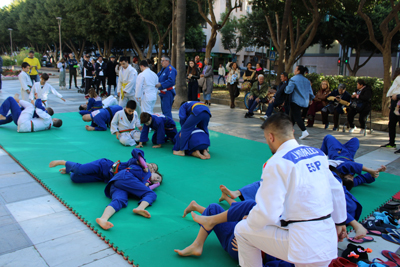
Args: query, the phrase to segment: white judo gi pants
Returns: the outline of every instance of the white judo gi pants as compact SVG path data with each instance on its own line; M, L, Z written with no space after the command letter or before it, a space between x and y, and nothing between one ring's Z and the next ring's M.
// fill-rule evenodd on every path
M113 105L118 105L118 101L115 97L111 95L111 96L108 97L102 101L103 105L103 108L106 108Z
M282 260L290 262L288 259L289 237L289 231L275 226L268 226L261 230L256 232L249 227L246 220L242 220L235 226L235 236L238 244L239 252L239 265L242 267L261 267L262 265L261 251L262 251L269 255L273 256ZM328 261L304 264L305 263L300 264L294 263L296 267L326 267L330 264L331 260Z
M119 141L125 146L135 146L140 139L141 132L137 130L134 130L130 132L124 132L120 134Z
M29 103L30 99L29 101L29 95L25 90L21 88L21 100L28 101Z
M141 112L146 112L152 115L153 114L153 110L156 103L156 100L151 101L147 101L142 99L141 104Z

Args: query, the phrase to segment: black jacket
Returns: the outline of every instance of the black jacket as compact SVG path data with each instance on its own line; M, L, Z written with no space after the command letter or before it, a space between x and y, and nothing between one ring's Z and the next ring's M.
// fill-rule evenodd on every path
M107 64L107 71L106 71L108 79L107 84L110 85L116 85L116 75L115 68L117 64L117 62L116 61L112 62L111 59Z
M92 63L85 60L84 60L83 64L84 70L84 77L87 78L92 78L93 76L92 72L94 71L94 68Z
M287 97L287 94L284 93L285 89L288 84L288 81L285 81L280 83L278 88L275 94L274 99L275 97L275 102L279 105L286 101Z
M95 66L96 76L97 77L106 77L107 73L106 74L107 68L107 64L103 61L102 63L96 62ZM100 75L100 71L103 71L103 75Z
M196 73L194 76L192 73L192 77L189 79L188 77L188 81L191 82L197 81L200 77L200 71L196 66L195 70L196 68ZM187 77L189 74L191 73L187 74Z
M365 88L360 91L361 90L356 90L355 93L359 95L358 100L357 98L353 98L352 100L357 102L357 111L359 112L363 111L367 109L367 110L371 109L372 90L372 89L370 86L366 85Z

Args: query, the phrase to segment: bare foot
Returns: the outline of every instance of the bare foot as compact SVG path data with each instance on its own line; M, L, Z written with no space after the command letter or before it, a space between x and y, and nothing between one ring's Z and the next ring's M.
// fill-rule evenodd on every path
M229 197L233 199L235 199L240 196L240 191L233 191L229 190L226 186L222 185L220 185L220 188L221 192L225 194Z
M64 165L65 167L66 161L62 160L53 160L55 161L51 161L49 165L50 168L61 165Z
M203 248L202 246L195 244L195 242L189 246L182 250L174 249L175 252L179 254L179 255L184 257L189 256L201 256Z
M14 98L18 103L19 101L19 95L17 92L14 96Z
M228 199L232 200L228 195L223 192L222 193L220 199L219 197L219 202L226 201L228 201Z
M204 150L203 153L204 156L208 159L212 158L211 157L209 153L208 154L208 150Z
M139 209L135 208L137 209L133 209L133 211L134 213L142 216L146 218L151 218L151 216L149 212L145 210Z
M6 117L0 114L0 120L5 120L6 118Z
M183 218L185 218L187 214L193 211L197 211L196 207L198 206L197 202L193 200L184 211Z
M106 220L99 218L97 218L96 221L100 226L101 227L105 230L107 230L113 227L114 225L110 222Z
M185 152L183 151L173 151L173 153L174 155L185 156Z
M93 131L96 129L94 127L87 125L85 127L87 131Z
M198 215L192 211L191 214L194 221L202 225L203 227L206 231L210 231L214 228L215 224L212 223L209 217L210 216L206 216Z
M66 168L63 168L59 169L59 172L62 174L66 174Z
M193 152L192 155L193 156L204 160L207 159L206 157L197 150Z

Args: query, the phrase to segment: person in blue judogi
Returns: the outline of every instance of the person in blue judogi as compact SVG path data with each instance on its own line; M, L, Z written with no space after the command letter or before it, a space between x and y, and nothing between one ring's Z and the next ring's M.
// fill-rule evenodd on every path
M91 131L106 131L108 126L109 126L116 112L122 110L122 107L118 105L114 105L106 108L99 109L94 111L89 114L83 115L82 117L83 121L88 122L92 122L91 126L87 125L85 126L86 130Z
M86 105L80 105L79 108L80 112L79 110L80 115L90 114L92 112L98 109L102 109L103 107L102 98L99 96L97 94L94 88L90 88L89 91L89 97L88 101Z
M179 111L179 115L181 127L179 147L178 146L176 151L175 148L173 154L183 156L185 155L185 150L188 150L188 141L193 131L196 127L203 130L209 136L208 127L209 122L211 115L209 108L205 104L198 101L188 101L182 103Z
M149 185L163 182L162 181L162 176L158 173L145 172L139 165L130 165L127 169L119 171L108 183L105 189L105 194L107 197L112 199L111 203L106 207L101 217L96 219L96 221L103 229L107 230L114 226L111 222L108 221L111 216L122 208L126 207L128 203L128 196L129 194L139 198L139 206L133 210L133 212L146 218L150 218L151 216L149 212L144 210L156 200L157 196L149 187Z
M204 244L209 234L214 231L223 249L228 253L230 257L236 261L238 261L238 254L237 245L234 233L234 229L238 222L245 218L256 204L255 200L251 201L237 202L233 202L230 208L225 211L222 207L217 204L210 204L207 208L203 207L194 201L191 202L184 212L183 217L190 213L192 214L193 219L197 222L206 216L214 220L211 224L207 225L199 223L200 227L198 234L194 242L189 246L182 250L175 249L174 251L181 256L201 256ZM264 267L294 267L294 265L276 258L269 255L265 255L264 260ZM196 215L194 211L201 213L203 216Z
M358 138L353 138L348 141L344 144L341 144L334 136L330 135L326 135L323 140L321 147L321 150L328 156L330 165L336 168L339 172L345 176L343 182L347 188L348 183L356 185L363 183L370 183L374 181L378 177L380 172L384 172L387 168L383 165L376 170L367 167L360 163L355 162L354 159L356 153L359 147L359 142ZM354 177L355 174L358 174L358 176ZM352 189L348 187L348 190Z
M186 156L187 155L191 155L195 157L197 157L201 159L210 159L210 155L207 150L210 145L210 140L209 135L204 132L204 130L195 128L192 132L189 138L188 143L188 149L184 151ZM181 132L179 132L175 137L173 151L174 152L179 150L180 142L180 136L179 136Z
M176 93L174 88L176 79L177 73L176 69L170 65L170 58L164 55L161 60L162 69L157 75L159 78L159 82L156 86L160 92L159 91L159 95L161 100L161 105L162 113L167 117L172 118L172 107Z
M16 126L17 124L18 126L18 120L21 113L24 109L24 108L20 106L16 100L12 97L8 97L2 104L0 107L0 125L9 124L7 123L14 122ZM49 107L46 109L43 105L43 103L41 99L37 99L34 103L35 108L36 108L40 109L46 112L47 112L51 117L54 113L53 109ZM33 117L34 118L39 118L35 111Z
M81 183L102 182L107 183L114 177L114 173L116 173L121 170L123 170L134 164L138 165L142 167L142 169L147 170L153 173L158 171L158 165L154 163L146 163L144 156L144 152L139 149L133 149L131 153L132 157L127 162L123 162L117 161L115 162L105 158L99 159L85 164L81 164L76 162L61 160L55 160L49 163L50 168L57 166L65 166L59 170L60 173L65 174L69 174L71 179L75 183Z
M176 125L174 121L169 117L159 114L154 114L152 115L146 112L142 112L140 116L140 120L143 125L141 133L140 141L136 148L140 148L143 147L143 144L149 141L148 137L150 128L154 130L154 133L152 137L153 148L160 148L167 140L171 140L173 142L175 137L177 133Z

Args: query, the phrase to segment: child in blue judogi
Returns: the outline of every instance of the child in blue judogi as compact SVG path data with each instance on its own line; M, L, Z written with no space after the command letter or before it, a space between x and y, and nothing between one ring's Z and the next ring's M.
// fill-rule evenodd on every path
M154 133L152 137L153 148L159 148L168 140L173 141L177 133L176 124L172 119L161 114L154 114L152 115L146 112L142 112L140 116L141 123L144 125L141 132L140 141L136 148L140 148L143 147L143 143L149 142L148 136L150 128L154 130Z
M145 172L139 165L130 165L128 168L117 173L108 183L105 189L105 195L113 200L111 202L105 209L102 216L95 221L104 229L107 230L114 226L108 220L114 213L127 206L128 202L128 195L130 194L140 198L139 205L137 208L133 209L133 212L146 218L150 218L151 216L149 212L144 210L156 200L157 196L149 187L150 184L162 183L162 176L158 173Z
M92 122L91 126L87 125L85 126L86 130L91 131L106 131L108 126L109 126L116 112L122 110L122 107L118 105L114 105L106 108L100 109L94 111L89 114L82 115L82 119L87 122Z
M183 217L192 212L192 216L195 221L198 222L198 218L206 217L216 219L211 225L202 225L200 222L200 228L197 236L194 242L186 248L182 250L174 249L180 256L200 256L202 253L204 244L209 234L214 231L221 245L231 258L238 261L238 257L237 246L234 231L236 224L247 216L252 208L256 205L255 201L249 200L251 201L237 202L232 203L231 207L226 211L220 206L217 204L210 204L207 208L203 207L194 201L191 202L189 206L185 209ZM294 265L284 261L280 260L269 255L265 255L264 267L294 267ZM202 214L202 216L197 215L192 211L196 211Z
M80 111L78 112L82 115L89 114L94 111L103 108L102 98L99 96L97 94L94 88L90 88L89 91L89 98L87 103L86 106L82 105L79 107Z
M204 130L200 129L195 129L191 134L189 139L188 142L188 150L185 150L185 155L191 155L195 157L197 157L201 159L210 159L210 155L208 152L208 148L210 145L210 140L209 135L204 132ZM180 131L175 137L173 151L174 155L176 153L175 152L179 150L180 138Z
M135 164L142 167L142 169L147 170L153 173L158 171L158 166L154 163L146 163L144 156L144 152L139 149L133 149L131 153L132 157L126 162L121 162L119 161L115 162L105 158L100 159L84 164L77 163L72 161L58 160L52 161L49 165L49 167L61 166L66 166L58 171L63 174L69 174L71 179L75 183L81 183L102 182L107 183L114 177L114 173L127 168L131 165Z
M211 115L211 113L208 107L203 103L196 101L188 101L182 103L179 111L179 115L181 127L179 150L177 150L173 153L176 155L184 156L185 152L183 151L188 150L188 141L193 131L196 127L203 130L209 136L208 127L209 122Z

